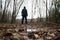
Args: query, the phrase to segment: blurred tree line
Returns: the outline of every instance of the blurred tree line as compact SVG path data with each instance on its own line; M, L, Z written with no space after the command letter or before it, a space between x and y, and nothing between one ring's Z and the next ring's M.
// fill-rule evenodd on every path
M1 23L15 23L16 20L16 17L18 15L21 5L23 4L24 0L19 0L19 2L17 2L18 0L6 0L4 1L4 4L3 4L3 0L0 0L0 2L1 4L0 4L1 6L0 6L1 8L0 8L0 21ZM11 2L14 5L12 7L13 7L13 12L12 13L10 11L8 11L10 5L11 6ZM3 5L5 6L3 7ZM12 2L13 1L13 3ZM10 7L11 8L11 7ZM3 9L4 8L4 9Z
M51 6L49 12L49 17L48 17L50 22L59 23L60 23L60 0L52 0Z
M38 18L37 19L38 22L41 22L42 20L45 20L46 22L54 22L54 23L60 23L60 0L53 0L51 1L51 5L48 11L48 2L47 2L48 0L45 1L44 0L42 0L46 7L46 18L41 18L40 0L32 0L32 15L31 15L31 18L32 18L31 20L31 22L34 21L32 20L33 19L33 17L36 12L38 14ZM3 7L3 1L2 0L0 0L0 21L1 23L15 23L16 22L16 18L19 12L21 5L23 4L24 0L19 0L19 2L17 2L18 0L6 0L4 1L4 7ZM9 9L9 6L11 6L11 2L13 1L12 5L13 4L12 8L13 7L13 11L11 12L7 10ZM46 20L45 19L46 19Z

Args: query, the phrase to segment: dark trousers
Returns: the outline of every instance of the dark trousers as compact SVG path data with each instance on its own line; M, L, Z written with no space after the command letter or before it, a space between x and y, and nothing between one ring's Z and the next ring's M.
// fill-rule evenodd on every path
M27 23L27 16L22 16L22 25L25 19L25 21L26 25Z

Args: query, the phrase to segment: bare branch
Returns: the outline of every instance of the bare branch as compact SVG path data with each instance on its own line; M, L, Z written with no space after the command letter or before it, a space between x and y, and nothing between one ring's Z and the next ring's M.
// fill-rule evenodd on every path
M24 1L25 0L22 0L22 1L17 12L17 13L16 17L18 15L20 8Z

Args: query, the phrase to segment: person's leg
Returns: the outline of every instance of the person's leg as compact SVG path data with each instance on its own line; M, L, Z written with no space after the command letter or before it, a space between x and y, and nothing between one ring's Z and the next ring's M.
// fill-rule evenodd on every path
M27 25L27 17L25 17L25 22Z
M24 21L24 16L22 16L22 25Z

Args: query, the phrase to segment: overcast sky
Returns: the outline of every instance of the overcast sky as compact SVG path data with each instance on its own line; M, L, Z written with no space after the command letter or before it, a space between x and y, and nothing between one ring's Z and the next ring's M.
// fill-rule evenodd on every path
M21 12L24 6L26 6L26 8L28 12L28 19L31 19L32 16L32 0L24 0L24 3L22 5L18 14L17 17L16 17L17 19L21 19L23 17L21 16ZM46 5L43 3L43 0L39 0L40 1L40 13L41 13L41 17L46 17ZM37 18L39 15L38 11L33 15L33 18ZM12 6L13 4L10 4L9 8L7 8L12 11L13 10L13 7ZM51 0L48 0L48 10L50 6L49 3L51 3ZM4 0L3 0L3 5L4 5ZM13 1L10 2L13 3ZM45 1L45 0L44 0ZM38 9L37 10L38 10Z

